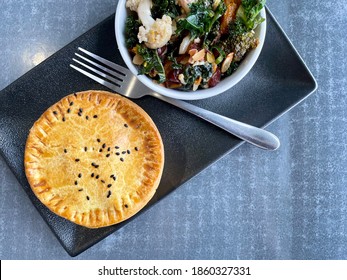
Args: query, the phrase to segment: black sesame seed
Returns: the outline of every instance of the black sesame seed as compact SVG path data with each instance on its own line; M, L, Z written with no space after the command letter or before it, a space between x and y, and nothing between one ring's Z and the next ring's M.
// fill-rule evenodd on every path
M124 159L122 158L119 159L123 162L124 162Z
M82 113L83 111L83 109L81 108L79 108L79 112Z
M104 143L102 146L102 148L106 148L106 144Z
M82 189L77 190L80 192L84 190Z
M75 102L70 102L69 106L70 105L71 107L74 103Z
M84 147L84 151L87 152L87 147Z
M104 149L99 149L100 154L103 150Z
M67 110L67 113L70 113L71 111L69 107Z
M89 200L90 200L89 196L86 196L86 199Z
M122 151L122 154L126 154L126 151Z
M95 115L94 114L93 118L97 118L99 116Z
M128 208L128 205L127 204L123 205L126 207L124 208Z
M76 185L78 185L78 182L76 181L73 183Z
M94 178L99 179L99 175L95 175L97 176Z
M64 153L67 153L67 149L64 149Z
M90 117L86 116L86 120L90 119L88 118Z
M113 178L114 177L113 173L111 176L110 174L110 178Z
M128 124L124 124L124 127L128 128Z
M65 122L65 117L64 118L63 116L62 121Z
M118 156L121 154L118 152L114 153Z
M78 116L82 116L82 113L80 112L78 112Z
M119 146L115 146L115 149L119 149Z
M133 148L136 150L134 151L138 151L138 147Z
M53 114L56 115L58 114L57 111L53 111Z
M107 150L108 151L110 151L111 150L110 146Z
M72 94L76 97L77 97L77 94L75 93Z
M100 143L101 140L98 138L97 141L98 142Z
M107 186L108 188L112 187L112 184L108 184Z
M93 174L92 172L91 177L94 177L94 173Z
M94 163L91 164L91 165L96 168L97 168L99 167L100 166Z
M82 176L81 172L80 174L79 172L78 177L81 178Z
M127 153L130 154L131 153L130 150L127 150Z
M75 162L79 162L81 160L79 159L75 159Z
M109 157L110 155L111 154L107 154L106 157Z
M111 191L108 191L107 199L108 198L111 196Z
M103 180L100 181L103 183L105 183L105 181Z

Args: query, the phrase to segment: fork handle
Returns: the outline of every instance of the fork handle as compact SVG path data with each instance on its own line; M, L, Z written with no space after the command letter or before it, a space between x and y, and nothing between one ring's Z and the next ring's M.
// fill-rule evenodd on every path
M217 126L239 138L247 142L263 149L270 150L275 150L279 148L280 142L278 138L273 134L265 130L237 121L215 113L204 109L183 101L170 98L154 93L152 96L178 107L195 115Z

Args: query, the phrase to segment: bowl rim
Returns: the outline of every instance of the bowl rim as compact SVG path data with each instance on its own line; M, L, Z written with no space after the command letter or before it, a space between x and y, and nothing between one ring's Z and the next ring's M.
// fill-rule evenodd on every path
M266 35L267 23L265 6L261 11L260 14L265 20L256 28L255 32L258 33L259 45L248 53L236 71L231 75L220 81L215 87L204 89L199 89L195 91L182 91L173 89L169 89L154 82L145 75L139 75L137 67L133 63L127 48L125 46L124 28L126 16L126 8L125 6L126 0L119 0L118 3L115 16L114 25L116 39L119 51L126 65L132 73L136 76L139 81L155 92L168 97L183 100L198 100L212 97L222 93L230 89L242 80L250 71L258 59L263 47ZM124 19L119 23L118 19Z

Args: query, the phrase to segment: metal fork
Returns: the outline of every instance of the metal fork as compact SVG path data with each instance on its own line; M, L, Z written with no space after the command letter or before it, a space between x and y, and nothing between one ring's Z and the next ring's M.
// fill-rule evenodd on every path
M149 95L171 104L195 115L221 128L239 138L258 147L268 150L276 150L280 145L279 139L271 133L265 130L237 121L204 109L183 101L166 97L154 92L143 84L127 69L90 52L82 48L78 48L79 51L92 58L92 60L78 53L74 53L77 57L88 63L88 64L74 58L73 61L81 65L85 68L99 75L99 77L83 69L72 64L69 65L74 69L112 90L129 98L140 98L146 95ZM100 62L106 66L101 65L95 61Z

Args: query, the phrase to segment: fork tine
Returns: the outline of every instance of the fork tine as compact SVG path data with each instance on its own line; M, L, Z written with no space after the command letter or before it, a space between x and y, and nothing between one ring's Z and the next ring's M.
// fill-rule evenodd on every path
M107 79L115 84L116 86L121 87L120 81L121 83L122 81L117 80L111 76L92 67L74 58L73 57L73 61L74 61L78 63L88 69L101 76L102 77Z
M95 66L107 73L110 74L121 81L122 82L125 76L125 75L118 72L116 72L97 63L77 53L75 53L75 55L84 60L90 64ZM81 64L81 63L77 61L77 62ZM84 64L83 66L85 66Z
M125 76L126 76L128 72L129 74L129 70L123 67L105 59L99 56L84 49L80 47L78 47L78 50L88 55L98 61L121 73Z
M70 64L70 68L71 67L81 73L92 79L97 82L107 87L116 92L120 91L119 90L119 87L109 82L94 75L74 65Z
M83 66L84 67L80 68L72 64L69 65L79 72L89 77L95 81L119 93L120 94L129 98L140 98L144 96L152 93L151 90L137 80L136 76L132 74L129 70L94 54L88 51L78 47L78 50L83 52L92 57L94 60L87 58L82 55L75 53L76 56L87 62L85 63L82 62L73 57L73 61ZM87 69L97 74L96 76L86 71ZM98 64L97 61L105 65L105 66ZM112 68L113 70L109 69L108 67Z

